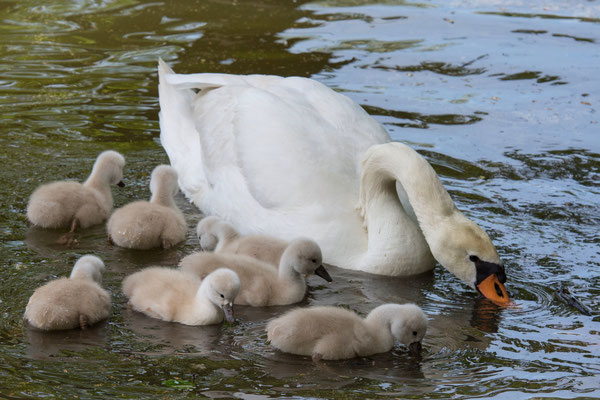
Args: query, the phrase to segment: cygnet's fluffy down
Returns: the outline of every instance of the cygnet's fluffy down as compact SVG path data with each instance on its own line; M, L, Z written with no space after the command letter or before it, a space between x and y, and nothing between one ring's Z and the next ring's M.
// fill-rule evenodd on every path
M135 273L124 279L122 286L123 292L129 299L128 306L150 317L167 321L176 322L188 325L207 325L221 323L225 317L229 322L233 321L233 303L239 291L240 283L237 273L225 268L217 269L202 280L192 273L175 269L160 267L150 267Z
M235 302L241 305L260 306L283 305L296 303L303 299L306 291L306 284L304 275L316 274L331 283L331 278L323 266L320 249L315 242L304 240L290 242L281 258L280 264L278 269L266 263L244 255L198 252L181 259L180 269L192 272L201 277L220 267L230 268L239 275L241 283L240 292Z
M73 181L61 181L45 184L37 188L31 195L27 209L27 217L32 224L45 228L70 228L72 232L79 227L84 228L101 223L107 219L113 207L113 200L110 185L118 184L122 186L121 182L125 160L122 155L114 151L105 151L100 154L94 164L91 174L83 184Z
M196 231L202 249L206 251L211 251L247 255L275 266L278 266L282 255L289 243L289 242L271 236L258 234L242 236L230 225L216 216L210 216L204 218L198 223Z
M273 346L282 351L305 356L312 356L315 361L322 359L329 360L338 360L370 355L390 351L396 340L409 347L412 352L420 351L421 341L427 331L427 318L421 309L413 304L385 304L373 309L364 320L354 312L343 308L327 306L322 306L294 309L269 322L266 328L268 339Z
M122 247L140 249L146 249L158 247L169 248L178 243L182 242L186 237L187 227L184 216L175 203L174 197L178 190L177 174L171 166L161 165L154 169L151 177L150 188L152 195L150 201L136 201L116 210L110 218L107 224L107 228L110 241Z
M100 286L104 264L99 258L91 255L87 255L80 258L76 263L69 278L64 277L54 280L35 290L26 307L24 318L31 326L45 331L69 329L80 327L84 329L108 317L111 306L110 294Z

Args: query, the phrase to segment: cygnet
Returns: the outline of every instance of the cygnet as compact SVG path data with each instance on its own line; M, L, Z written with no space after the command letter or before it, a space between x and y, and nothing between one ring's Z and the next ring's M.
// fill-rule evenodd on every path
M412 353L418 353L421 349L421 341L427 330L427 319L421 308L413 304L384 304L373 309L364 319L352 311L340 307L320 306L294 309L268 323L266 329L269 343L281 351L312 357L315 362L322 360L336 360L367 356L391 350L396 340L408 347Z
M116 210L109 219L107 226L109 241L121 247L137 249L148 249L158 247L169 248L183 241L186 237L187 227L184 216L175 203L174 196L178 192L177 173L173 168L167 165L159 165L153 170L150 185L150 190L152 194L150 201L136 201Z
M242 236L229 224L215 216L204 217L198 224L196 231L201 247L204 251L209 251L247 255L275 266L278 267L282 255L290 243L290 242L269 235L255 234Z
M333 281L322 264L322 255L319 247L315 242L301 239L291 242L282 255L278 269L266 263L245 255L200 252L189 255L182 259L180 263L180 268L185 271L190 271L201 277L220 267L230 268L239 275L241 283L240 292L234 303L242 305L261 306L283 305L296 303L303 299L306 291L305 275L316 274L329 282Z
M101 223L107 219L113 207L113 200L110 185L125 186L121 182L125 160L123 156L117 152L111 150L103 152L97 157L90 175L83 184L75 181L61 181L45 184L37 188L31 195L27 209L27 217L32 224L45 228L70 228L69 234L62 237L61 241L68 244L72 242L73 233L78 227L84 228Z
M150 317L167 321L176 322L187 325L208 325L220 323L224 318L228 321L233 322L233 303L240 289L240 281L236 273L226 268L217 269L202 280L191 272L161 267L150 267L135 273L125 278L122 285L123 292L129 299L128 306Z
M80 258L75 264L69 278L64 277L51 281L35 290L26 307L24 318L27 323L36 328L48 331L70 329L79 327L83 329L107 318L109 314L111 306L110 294L100 286L104 264L97 256L87 255Z

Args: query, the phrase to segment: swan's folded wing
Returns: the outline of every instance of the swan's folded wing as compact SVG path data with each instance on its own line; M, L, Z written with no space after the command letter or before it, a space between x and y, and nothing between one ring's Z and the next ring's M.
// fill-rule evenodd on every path
M194 196L206 186L206 179L203 171L200 141L194 126L194 121L192 113L192 101L195 94L192 90L178 87L170 84L168 78L176 76L166 63L159 59L158 76L159 74L160 127L161 133L160 138L161 144L169 156L170 162L178 173L179 185L182 191L189 199L193 200Z
M203 161L208 180L216 185L225 178L221 173L228 170L231 174L226 176L229 184L236 183L238 191L244 191L263 208L282 211L316 206L326 201L339 203L351 198L353 203L358 196L357 161L354 150L347 151L334 133L337 129L296 90L278 86L276 90L265 90L250 86L237 86L233 85L203 92L194 100L194 116L196 120L196 130L200 133Z

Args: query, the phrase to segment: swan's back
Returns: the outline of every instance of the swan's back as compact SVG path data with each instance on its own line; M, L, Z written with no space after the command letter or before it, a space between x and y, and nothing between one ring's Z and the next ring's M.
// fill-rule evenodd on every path
M360 157L370 145L390 141L384 129L359 106L344 96L313 80L296 77L285 78L259 75L240 76L217 74L170 75L166 64L159 67L161 115L161 141L179 175L181 188L205 213L225 216L242 234L273 232L287 240L303 235L310 236L309 227L286 225L277 213L298 212L305 217L322 221L330 217L332 203L339 210L353 209L358 198L359 185ZM207 88L194 96L190 88ZM231 193L236 193L238 200L231 199ZM227 204L222 203L223 198L230 198Z

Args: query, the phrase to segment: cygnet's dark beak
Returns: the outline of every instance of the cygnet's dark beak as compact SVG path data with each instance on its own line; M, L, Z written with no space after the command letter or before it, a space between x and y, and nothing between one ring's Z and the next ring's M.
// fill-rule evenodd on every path
M125 185L123 181L119 181L117 184L117 186L121 187L125 187Z
M234 322L234 317L233 304L226 304L221 308L223 309L226 321L230 322Z
M329 274L321 264L314 272L314 273L328 282L332 282L332 279Z
M409 345L409 350L412 355L419 355L422 349L422 346L420 341L418 342L414 342Z

